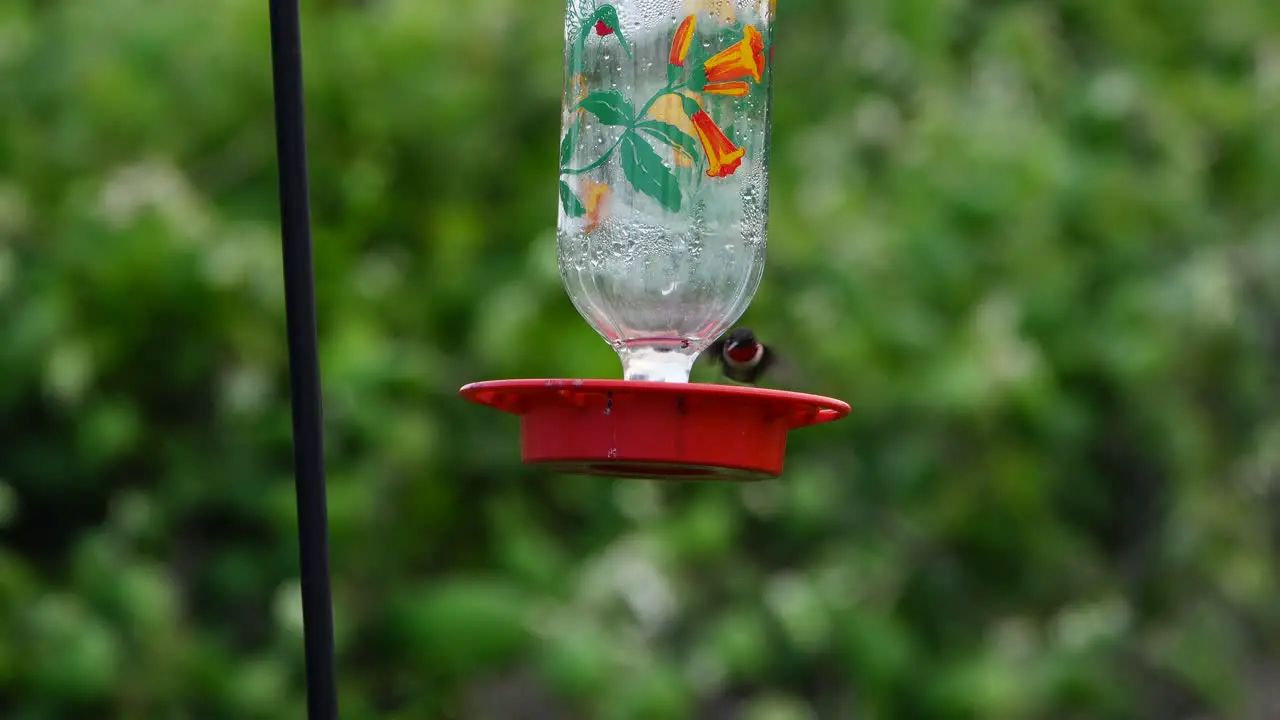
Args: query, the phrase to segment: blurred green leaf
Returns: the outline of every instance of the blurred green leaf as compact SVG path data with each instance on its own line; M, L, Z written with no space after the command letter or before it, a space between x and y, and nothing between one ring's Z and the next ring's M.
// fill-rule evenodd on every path
M527 598L511 585L495 580L457 578L402 594L392 617L394 630L425 666L449 668L452 672L466 675L511 657L529 643Z
M567 477L520 464L520 418L464 403L455 391L470 381L508 377L617 377L617 354L582 319L560 285L556 216L586 214L571 181L552 200L553 157L615 150L636 188L613 187L616 213L635 195L689 208L714 182L678 196L665 148L702 157L693 136L635 114L629 102L661 87L674 18L655 33L636 4L614 3L627 49L535 2L303 3L309 156L338 664L344 719L466 717L466 700L481 695L496 716L617 717L1097 718L1268 717L1279 657L1280 416L1276 403L1280 286L1279 4L1242 0L1169 7L1137 0L1058 3L788 1L768 37L766 79L743 100L679 94L686 115L770 99L768 261L752 306L741 320L796 363L804 388L850 402L846 420L789 434L784 477L748 488ZM0 669L5 718L296 718L305 714L294 468L267 13L257 0L219 0L195 15L183 6L121 0L110 3L1 3L0 264ZM702 13L681 91L701 95L706 58L741 39L749 11ZM578 72L600 90L566 131L562 94ZM620 65L580 52L575 35L602 45ZM598 2L573 0L574 16L597 19ZM739 120L725 130L738 144L755 142Z

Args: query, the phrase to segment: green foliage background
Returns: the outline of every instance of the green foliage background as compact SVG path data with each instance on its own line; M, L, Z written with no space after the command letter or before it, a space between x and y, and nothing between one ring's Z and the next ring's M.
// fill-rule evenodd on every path
M743 322L801 354L813 389L851 401L849 419L794 435L784 480L751 486L677 485L546 476L519 465L516 422L455 397L464 382L500 377L616 377L616 358L575 314L560 287L553 254L563 17L554 4L502 0L303 2L343 718L408 718L1263 718L1280 716L1280 583L1277 579L1280 495L1280 5L1271 0L1058 0L785 0L779 3L770 252L763 288ZM185 3L11 0L0 7L0 716L7 718L303 718L304 709L267 16L262 0Z

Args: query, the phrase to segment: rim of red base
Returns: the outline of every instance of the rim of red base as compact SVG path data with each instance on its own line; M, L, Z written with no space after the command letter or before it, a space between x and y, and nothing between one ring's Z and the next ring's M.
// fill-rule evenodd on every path
M471 402L489 406L516 415L523 415L536 403L550 401L579 394L606 395L611 392L646 395L688 395L708 397L750 398L779 408L779 414L791 415L787 428L794 429L836 421L848 415L851 407L843 401L820 395L762 388L691 382L685 383L592 379L506 379L470 383L459 390L460 394ZM782 409L789 405L792 413Z
M832 398L788 391L714 384L582 379L515 379L471 383L459 391L469 401L521 416L522 461L561 473L660 480L755 481L779 477L784 466L787 434L794 429L835 421L849 414L849 404Z

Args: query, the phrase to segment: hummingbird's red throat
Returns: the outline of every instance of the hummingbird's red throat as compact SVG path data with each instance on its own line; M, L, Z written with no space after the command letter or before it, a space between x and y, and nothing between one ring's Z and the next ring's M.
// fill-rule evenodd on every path
M739 363L747 363L755 360L760 350L759 344L739 344L725 349L725 353L730 360Z

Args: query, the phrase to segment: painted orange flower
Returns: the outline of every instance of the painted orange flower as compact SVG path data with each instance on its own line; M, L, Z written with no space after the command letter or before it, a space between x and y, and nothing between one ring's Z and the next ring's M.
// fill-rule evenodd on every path
M606 202L611 192L609 184L586 180L584 182L583 205L586 210L586 223L584 227L584 233L591 233L597 228L605 216Z
M707 83L718 83L750 77L757 82L761 81L765 60L762 34L752 26L746 26L742 40L707 60L705 66Z
M750 85L744 81L727 81L723 82L709 83L704 86L703 91L708 93L715 94L738 97L744 96L748 94L750 90Z
M734 173L739 167L745 152L743 148L735 146L704 110L699 110L690 117L708 160L707 175L711 177L725 177Z
M696 15L688 15L678 27L672 42L669 55L669 65L683 67L693 39L696 22Z

